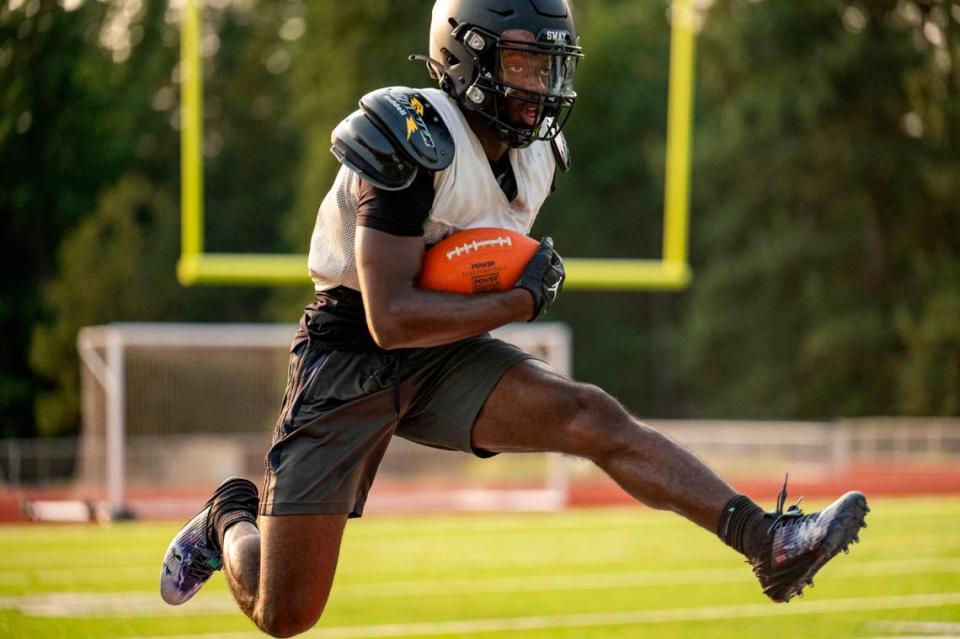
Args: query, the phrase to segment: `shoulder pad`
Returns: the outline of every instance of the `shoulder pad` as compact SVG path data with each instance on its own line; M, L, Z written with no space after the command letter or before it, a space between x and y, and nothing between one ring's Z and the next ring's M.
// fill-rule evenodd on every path
M420 167L433 171L446 169L454 159L454 139L435 108L421 92L405 87L390 87L369 93L359 100L364 113L379 126L382 131L391 137L401 150Z
M385 135L361 110L357 110L341 122L333 131L331 152L335 155L339 162L379 188L387 190L400 190L410 185L417 175L418 167L408 158L398 152L392 140Z
M563 172L569 171L571 166L571 161L569 148L563 134L559 133L551 142L551 146L559 169Z
M369 93L360 100L360 109L349 116L336 127L332 135L332 151L340 162L378 187L388 190L400 190L410 185L420 169L438 171L448 167L454 158L454 144L452 136L436 110L420 92L404 87L390 87Z

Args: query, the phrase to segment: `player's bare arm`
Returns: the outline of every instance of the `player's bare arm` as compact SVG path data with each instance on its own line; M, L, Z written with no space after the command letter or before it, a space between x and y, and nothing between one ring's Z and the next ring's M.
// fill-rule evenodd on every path
M479 295L466 295L424 290L415 286L424 252L424 238L396 236L370 228L358 227L356 238L356 258L368 326L377 344L384 349L434 346L482 334L512 321L526 321L535 314L534 298L526 289L518 288L504 292Z

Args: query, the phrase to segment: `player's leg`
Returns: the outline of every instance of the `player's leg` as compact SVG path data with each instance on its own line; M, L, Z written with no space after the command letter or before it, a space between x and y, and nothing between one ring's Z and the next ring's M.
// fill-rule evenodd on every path
M672 510L712 532L716 530L722 508L736 494L735 490L687 449L663 434L631 417L615 399L595 386L573 382L535 359L510 368L490 395L474 425L472 436L475 447L496 452L521 452L554 451L591 459L633 497L645 504L658 509Z
M231 590L240 607L261 630L273 636L290 636L311 628L322 614L334 577L343 530L347 514L261 516L258 525L256 519L258 498L253 484L243 479L231 478L222 484L201 512L188 523L173 540L164 559L160 593L169 604L181 604L190 599L216 570L224 569Z
M323 611L334 576L344 524L348 516L360 517L378 465L396 427L396 403L389 363L393 358L370 353L314 350L299 336L293 345L287 390L267 461L262 501L252 483L235 477L222 483L204 509L179 532L168 549L161 578L161 591L167 603L180 604L191 598L214 572L225 565L230 587L240 607L262 630L276 636L289 636L312 627Z
M418 362L418 372L407 380L411 393L423 398L401 421L396 434L426 445L468 451L485 457L494 452L525 451L558 451L593 459L636 498L655 507L672 509L714 531L721 508L736 492L685 448L633 419L614 400L594 386L574 383L509 344L487 337L479 337L436 349L425 349L413 357L429 360Z
M321 616L328 598L336 569L341 539L347 517L346 513L337 515L309 515L265 516L260 518L260 529L244 521L228 529L224 539L224 568L231 591L242 610L264 632L277 637L291 636L311 628Z
M712 532L749 559L767 595L776 601L786 601L802 591L822 565L857 539L868 509L863 494L849 492L818 514L804 515L795 506L784 513L785 485L775 513L766 513L744 495L740 495L688 450L628 414L617 401L597 387L573 382L539 363L528 361L519 363L506 372L487 399L473 426L472 446L496 452L525 451L553 451L575 455L592 460L638 500L656 508L673 510Z

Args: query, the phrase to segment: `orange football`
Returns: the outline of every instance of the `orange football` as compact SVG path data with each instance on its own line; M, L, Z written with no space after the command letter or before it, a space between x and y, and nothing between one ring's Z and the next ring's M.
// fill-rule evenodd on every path
M424 255L419 282L420 288L468 294L507 290L513 287L530 259L537 251L539 242L521 233L501 228L474 228L455 233L432 247Z

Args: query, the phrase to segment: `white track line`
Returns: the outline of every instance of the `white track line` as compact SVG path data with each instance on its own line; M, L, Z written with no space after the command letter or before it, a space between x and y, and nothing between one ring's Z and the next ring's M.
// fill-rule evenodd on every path
M151 563L102 561L95 564L71 566L60 568L36 568L45 562L45 555L36 554L21 566L12 567L8 564L0 569L0 586L14 586L32 584L73 586L79 584L133 583L142 581L146 574L151 580L154 573L159 573L159 566ZM596 567L598 563L607 568L632 562L635 558L632 552L609 552L601 547L602 554L579 558L562 557L559 551L556 555L531 557L531 551L497 554L497 565L510 565L517 569L524 568L529 572L540 570L544 565L561 566L567 569ZM422 566L412 569L401 563L410 559L383 560L374 562L365 556L340 569L341 578L400 581L407 576L419 576ZM893 555L895 547L898 555L904 546L923 548L929 553L940 549L955 550L960 542L952 538L935 540L917 537L904 537L901 544L878 544L871 538L869 548L874 555ZM445 562L430 571L439 579L445 574L463 574L463 562L448 561L450 553L440 558ZM481 561L470 563L474 569L488 569L492 567L491 561ZM647 554L654 557L660 549L651 547ZM23 561L22 553L12 558Z
M18 597L0 597L0 608L15 609L26 616L52 618L95 617L183 616L229 614L238 611L237 605L229 595L200 597L187 606L169 606L161 600L158 592L109 593L49 593L29 595Z
M700 570L612 572L603 573L538 575L516 577L466 580L400 581L344 584L336 586L333 593L334 600L356 600L458 594L570 591L630 588L655 586L745 583L752 581L749 571L737 568ZM90 593L66 592L0 597L0 609L16 609L27 616L54 617L174 615L185 616L231 613L236 607L228 595L200 597L187 606L171 608L162 602L154 591ZM960 573L960 560L917 559L863 562L830 567L830 578L852 578L869 576L944 573Z
M536 592L609 589L648 586L690 585L724 583L751 582L753 577L749 570L738 567L727 569L670 570L569 574L535 575L502 578L419 581L399 581L341 584L334 587L333 596L351 598L411 596L476 593ZM918 560L883 560L834 565L829 568L830 578L839 578L938 573L960 573L960 559L922 559Z
M783 606L770 603L657 610L646 610L560 615L496 618L454 621L319 628L304 636L310 639L369 639L389 637L430 636L477 633L633 625L672 622L702 621L765 617L780 617L786 615L810 615L860 611L936 607L960 604L960 592L933 594L821 600ZM137 639L259 639L263 634L252 632L238 632L154 637L142 637Z
M356 599L454 594L592 590L652 586L688 585L747 582L753 580L750 571L742 567L710 569L575 573L468 579L402 580L368 582L340 583L333 590L334 599ZM850 578L892 575L960 573L960 559L921 558L908 560L880 560L833 564L828 568L830 578ZM25 585L32 574L37 582L67 584L141 582L146 578L153 579L155 566L148 567L100 568L84 572L37 571L30 574L16 573L17 580L6 579L14 575L0 575L0 585ZM18 607L15 602L27 600L31 597L61 597L73 599L73 593L49 593L45 595L0 598L0 607ZM133 598L140 601L150 597L152 592L102 592L101 597L113 599ZM89 614L79 609L70 617Z
M908 632L928 635L932 633L942 633L956 635L960 635L960 622L915 621L878 621L870 624L870 630L880 630L888 632Z

